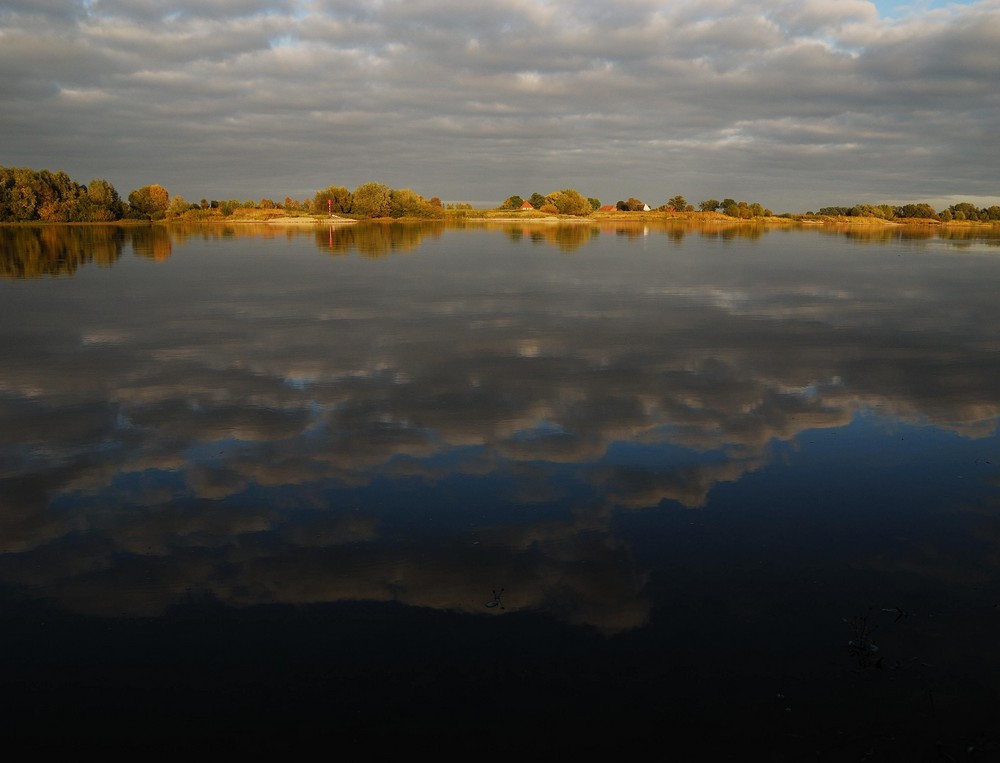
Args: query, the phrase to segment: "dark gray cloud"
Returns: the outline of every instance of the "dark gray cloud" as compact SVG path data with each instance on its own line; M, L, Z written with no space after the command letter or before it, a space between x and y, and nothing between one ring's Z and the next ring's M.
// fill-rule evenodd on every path
M65 170L85 182L95 176L108 177L122 192L155 181L188 198L304 198L332 182L350 187L373 179L451 200L498 201L511 194L573 187L609 202L635 195L657 205L678 192L693 200L727 197L756 200L780 212L862 201L928 201L940 207L961 199L996 203L999 107L994 80L1000 68L1000 4L997 0L891 9L860 0L661 2L638 0L617 3L522 0L489 4L426 0L350 3L333 0L218 0L162 3L133 0L27 3L17 0L0 5L1 164Z

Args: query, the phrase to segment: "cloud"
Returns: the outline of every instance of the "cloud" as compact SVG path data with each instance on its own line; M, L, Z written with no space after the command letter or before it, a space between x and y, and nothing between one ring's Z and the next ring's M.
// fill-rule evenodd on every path
M444 0L379 2L223 0L171 3L97 0L75 3L7 3L0 11L0 90L5 104L0 123L5 138L0 164L65 170L77 178L108 177L124 192L153 181L186 198L303 198L334 182L352 187L372 179L444 198L497 201L541 188L570 186L607 201L636 196L658 204L672 195L755 199L778 211L858 201L932 201L954 194L997 198L995 167L980 158L997 154L995 73L1000 67L1000 4L988 0L883 18L869 2L650 2L516 2L473 4ZM791 140L771 129L784 124Z

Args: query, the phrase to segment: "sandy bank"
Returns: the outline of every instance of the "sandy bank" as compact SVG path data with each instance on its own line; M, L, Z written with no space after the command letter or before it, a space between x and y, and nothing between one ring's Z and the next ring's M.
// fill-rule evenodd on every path
M356 220L334 216L321 218L297 216L293 217L289 216L272 218L262 221L270 225L308 225L331 224L356 223Z

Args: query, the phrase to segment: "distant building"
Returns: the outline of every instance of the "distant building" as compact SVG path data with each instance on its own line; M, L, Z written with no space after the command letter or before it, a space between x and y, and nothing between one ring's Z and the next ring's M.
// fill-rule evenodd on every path
M643 211L651 211L651 209L648 204L644 204L643 209Z
M520 210L524 211L525 210L532 210L535 208L528 201L524 201L520 207Z
M617 207L614 205L604 205L600 207L599 211L616 211Z

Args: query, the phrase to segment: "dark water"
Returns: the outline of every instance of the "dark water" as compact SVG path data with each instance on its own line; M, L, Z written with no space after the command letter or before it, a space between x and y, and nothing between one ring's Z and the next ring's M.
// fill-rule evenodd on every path
M337 753L653 752L667 760L980 760L1000 756L1000 299L1000 237L995 233L573 226L479 226L459 228L412 225L330 228L0 228L0 730L8 747L283 754L314 748Z

